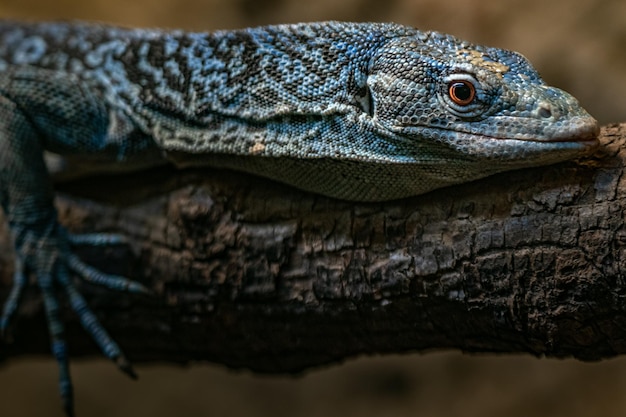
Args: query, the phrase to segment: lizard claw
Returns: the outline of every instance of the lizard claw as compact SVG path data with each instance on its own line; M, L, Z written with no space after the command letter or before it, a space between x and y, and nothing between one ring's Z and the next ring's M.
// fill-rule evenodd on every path
M131 379L136 380L138 379L138 376L134 370L130 362L123 354L114 359L114 361L120 370L130 377Z

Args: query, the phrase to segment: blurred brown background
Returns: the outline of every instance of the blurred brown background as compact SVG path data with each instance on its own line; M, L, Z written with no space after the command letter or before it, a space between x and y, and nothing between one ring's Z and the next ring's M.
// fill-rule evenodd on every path
M129 381L103 360L73 361L73 371L79 416L118 416L270 416L274 417L337 416L418 416L422 417L461 416L551 416L626 416L626 359L616 359L593 364L516 356L469 356L456 353L432 353L425 355L361 359L328 369L312 371L300 378L255 376L250 374L230 372L218 366L199 364L186 368L163 366L140 366L140 382ZM573 93L602 124L626 120L626 3L622 0L383 0L313 0L302 2L287 0L0 0L0 17L36 19L88 19L135 26L177 27L195 30L214 30L275 23L322 20L392 21L430 30L447 32L475 42L517 50L531 60L547 82ZM55 364L50 359L30 359L12 362L0 370L0 416L62 416L57 393Z

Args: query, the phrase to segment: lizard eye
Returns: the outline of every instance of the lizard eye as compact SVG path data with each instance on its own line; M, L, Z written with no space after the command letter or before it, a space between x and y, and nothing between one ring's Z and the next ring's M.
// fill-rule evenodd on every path
M448 94L451 100L456 104L461 106L465 106L471 103L475 96L476 92L475 88L473 84L466 80L456 80L448 83Z
M473 74L465 72L457 72L443 77L438 94L439 101L448 111L456 116L464 118L470 118L477 117L486 111L489 105L486 101L495 93L485 90L484 86L479 82Z

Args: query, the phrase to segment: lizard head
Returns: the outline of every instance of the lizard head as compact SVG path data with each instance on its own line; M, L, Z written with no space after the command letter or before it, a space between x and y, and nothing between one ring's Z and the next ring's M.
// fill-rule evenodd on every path
M372 60L367 81L370 95L370 115L382 128L408 138L415 137L432 140L451 147L465 155L515 163L521 161L520 166L560 161L583 153L594 147L599 130L597 121L582 108L575 98L560 89L546 85L528 61L518 53L495 48L476 46L444 34L431 32L418 35L421 39L402 37L389 41Z

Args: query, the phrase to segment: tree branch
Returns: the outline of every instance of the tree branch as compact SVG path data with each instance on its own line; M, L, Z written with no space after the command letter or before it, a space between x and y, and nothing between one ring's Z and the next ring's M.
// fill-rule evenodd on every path
M171 361L207 360L264 372L295 372L355 355L446 348L477 352L526 352L530 354L595 360L626 352L626 249L624 165L626 125L604 127L599 151L595 155L576 162L506 173L405 200L383 203L350 203L317 196L243 174L214 170L178 172L163 169L124 177L90 178L62 186L58 205L62 222L75 232L98 231L119 232L128 237L131 244L114 248L81 248L81 257L106 271L134 277L157 291L154 298L113 293L87 285L81 287L98 316L132 359ZM29 294L16 326L14 343L5 348L5 355L49 351L45 322L36 290ZM70 347L72 355L94 354L96 349L68 311ZM11 255L6 249L0 263L6 298L11 274ZM5 236L2 248L10 247Z

